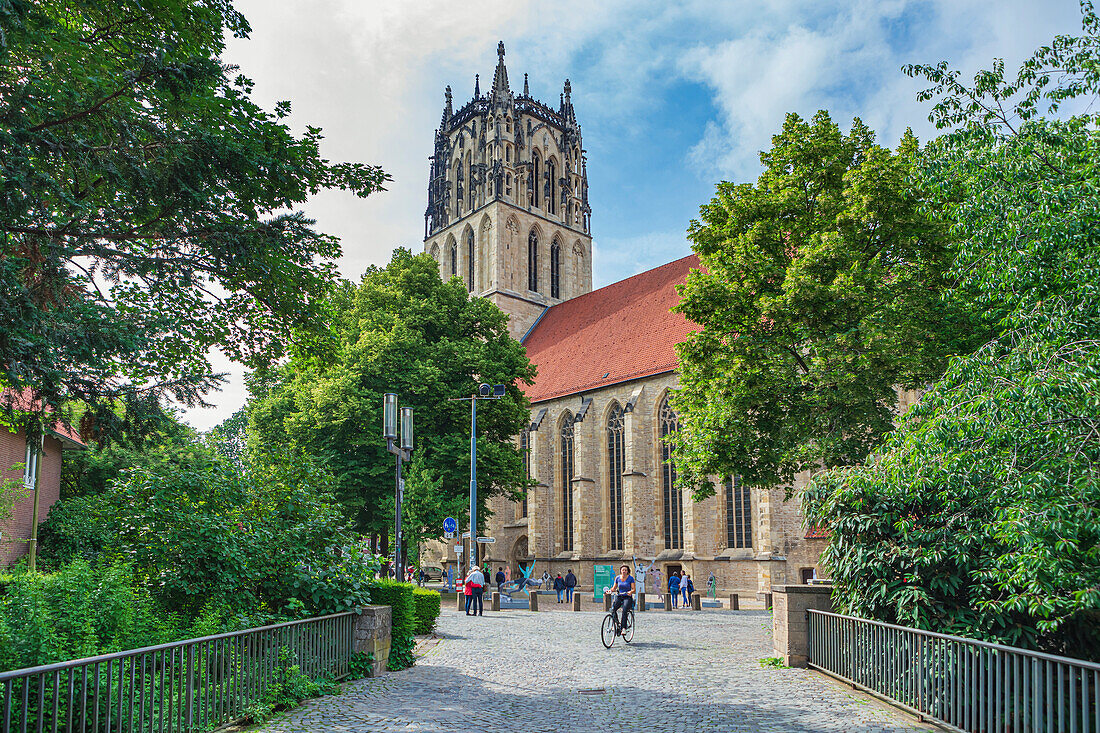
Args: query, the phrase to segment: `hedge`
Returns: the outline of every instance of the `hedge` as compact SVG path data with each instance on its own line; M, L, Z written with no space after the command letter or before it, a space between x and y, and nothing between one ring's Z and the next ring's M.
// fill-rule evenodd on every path
M437 591L420 588L415 588L413 593L415 621L414 630L416 634L428 634L432 632L441 610L441 596Z
M392 615L391 650L387 667L392 670L397 670L412 666L415 624L415 617L413 585L389 579L377 579L371 582L369 589L372 604L390 605Z

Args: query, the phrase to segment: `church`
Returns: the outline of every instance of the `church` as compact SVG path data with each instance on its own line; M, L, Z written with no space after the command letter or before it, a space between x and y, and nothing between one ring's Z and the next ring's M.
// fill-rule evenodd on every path
M424 247L437 261L443 278L460 276L473 296L488 298L510 316L510 333L524 344L538 374L526 391L532 407L530 423L517 439L535 486L521 503L497 496L490 500L487 532L496 542L479 545L479 562L509 569L510 578L533 565L533 577L573 570L583 588L592 589L594 565L651 564L666 578L673 571L688 571L700 593L713 573L717 591L760 597L774 585L805 582L817 575L826 537L804 524L797 497L785 500L786 486L763 491L740 484L736 476L714 477L717 495L698 502L678 485L665 436L677 429L679 419L668 398L678 385L676 346L698 327L670 310L678 301L676 287L699 262L694 254L593 291L592 287L592 235L585 153L567 79L556 109L531 97L526 74L521 94L511 91L501 42L493 82L484 95L476 78L474 97L455 111L449 86L431 160ZM422 563L462 568L452 541L423 547ZM796 487L809 479L800 474Z

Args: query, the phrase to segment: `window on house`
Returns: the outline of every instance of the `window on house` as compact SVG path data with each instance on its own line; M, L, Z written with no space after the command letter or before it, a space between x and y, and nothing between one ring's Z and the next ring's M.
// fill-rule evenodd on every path
M609 414L607 425L608 453L608 494L610 518L609 550L622 550L624 545L623 473L625 469L625 423L623 409L616 403Z
M28 441L26 447L25 453L23 482L25 487L30 488L34 487L39 467L39 460L40 452L32 442Z
M740 481L737 475L725 478L726 517L727 531L727 547L732 548L752 548L751 501L750 489Z
M560 246L559 242L555 240L552 244L550 254L551 261L550 286L552 298L560 298L560 273L561 267Z
M572 415L567 413L563 421L560 437L560 459L561 463L560 478L560 487L562 499L563 526L563 550L573 550L573 490L572 481L574 474L574 419Z
M670 435L678 430L678 416L671 407L666 396L661 405L659 415L661 442L660 441L661 476L664 516L664 540L666 549L683 549L683 518L682 495L676 485L676 472L672 457L673 446L667 440Z
M536 231L532 229L529 234L528 261L528 289L533 292L538 292L538 236Z

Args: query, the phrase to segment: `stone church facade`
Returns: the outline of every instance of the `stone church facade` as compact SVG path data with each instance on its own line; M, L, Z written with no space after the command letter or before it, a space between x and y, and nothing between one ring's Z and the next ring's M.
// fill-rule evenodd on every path
M449 86L431 165L424 247L439 263L443 277L459 276L473 295L489 298L510 315L511 333L523 342L539 374L526 392L532 404L531 422L518 440L535 486L521 503L495 496L489 503L488 532L497 542L479 546L479 560L515 573L534 564L534 577L574 570L583 589L593 587L593 566L653 561L665 579L673 569L690 572L700 592L713 572L719 593L764 594L775 584L803 582L817 574L825 539L804 525L798 499L785 500L786 488L761 490L744 486L734 477L713 477L718 494L698 503L677 484L665 436L679 425L668 395L678 387L675 346L698 327L669 310L678 302L676 287L699 262L692 255L593 291L589 201L584 148L566 80L557 110L530 97L526 76L522 95L511 93L501 43L492 88L483 95L477 79L474 99L455 112ZM450 541L422 547L422 562L456 566L458 559ZM809 478L800 474L796 488Z

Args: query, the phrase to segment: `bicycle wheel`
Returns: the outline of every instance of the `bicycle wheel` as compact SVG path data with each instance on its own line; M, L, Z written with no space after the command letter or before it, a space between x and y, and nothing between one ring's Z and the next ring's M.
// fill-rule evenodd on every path
M609 612L605 617L601 626L601 639L605 648L611 648L615 640L615 630L614 617Z
M624 625L622 631L622 638L626 643L630 643L633 637L634 629L634 613L632 609L626 613L624 620Z

